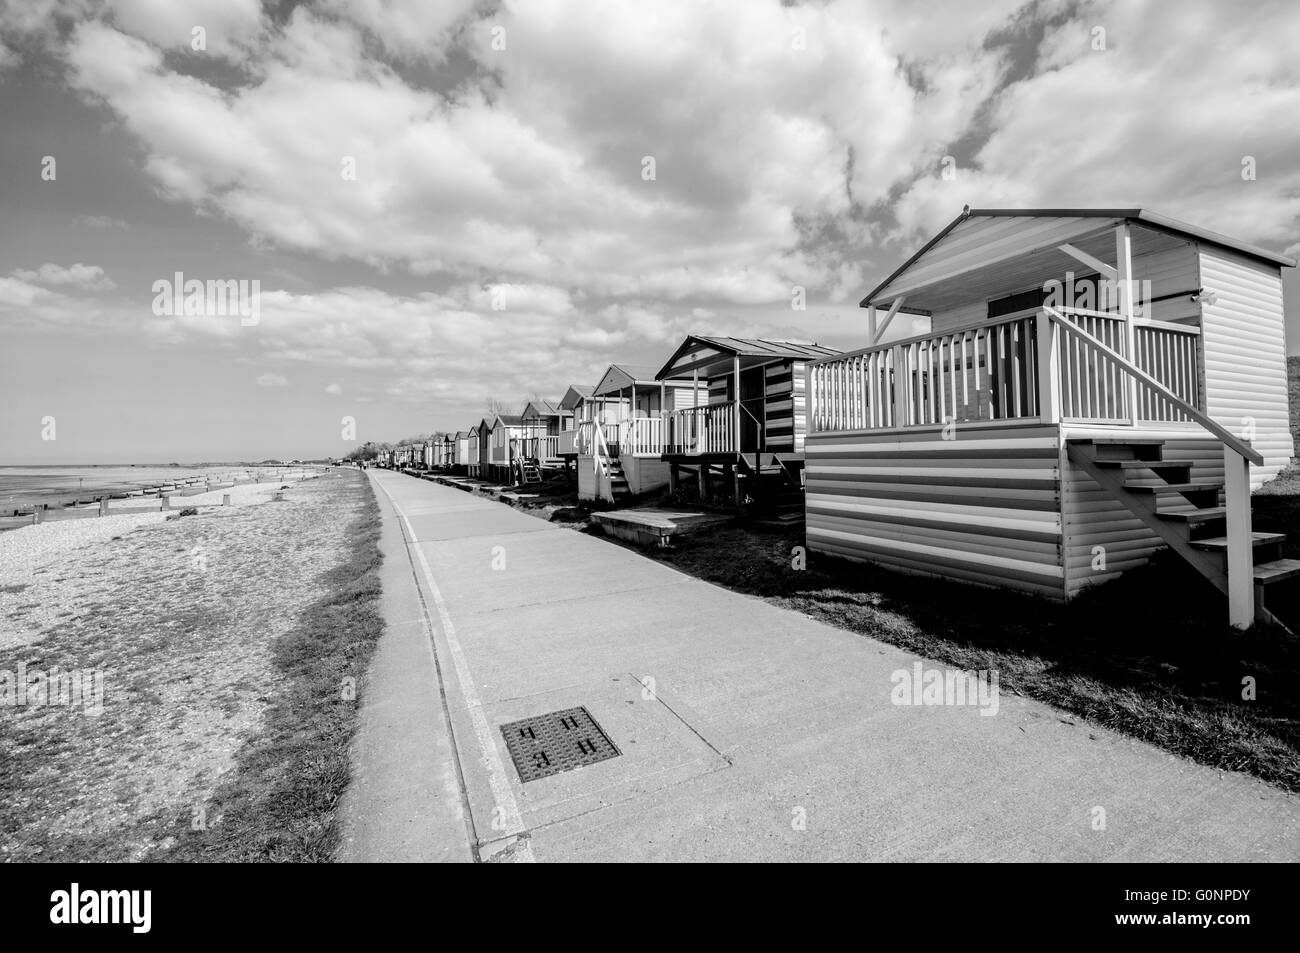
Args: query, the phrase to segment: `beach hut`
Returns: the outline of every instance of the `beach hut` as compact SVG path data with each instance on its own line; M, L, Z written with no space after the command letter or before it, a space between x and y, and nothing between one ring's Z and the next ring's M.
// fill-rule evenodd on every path
M489 451L490 447L489 435L491 430L492 422L489 418L484 417L470 429L467 444L467 474L472 477L483 479L487 479L489 475L490 459Z
M666 410L662 459L668 464L670 484L675 489L683 478L695 479L701 500L724 496L739 506L747 501L774 516L794 516L803 512L802 488L806 424L805 381L808 363L839 354L837 350L815 344L697 335L688 336L654 377L661 381L680 379L689 381L689 403Z
M656 380L654 366L617 363L609 366L589 394L578 401L576 410L579 435L575 443L579 498L619 503L666 486L669 481L669 468L662 458L664 447L664 411L691 406L691 381L687 379Z
M438 435L435 434L433 437L423 442L421 449L421 463L424 469L433 469L437 464L437 449Z
M565 461L566 466L577 458L578 427L577 422L579 409L591 395L593 388L589 385L571 384L557 405L564 416L557 446L558 455Z
M441 434L439 458L439 466L444 470L451 470L455 465L455 434L451 432L445 432Z
M526 433L520 448L522 458L532 461L540 468L563 466L564 461L559 452L560 433L572 423L572 414L564 412L559 406L559 402L535 399L527 403L521 415Z
M496 482L505 483L523 482L522 461L522 447L529 430L521 415L496 414L490 422L487 433L489 452L488 477Z
M464 476L468 471L468 462L470 455L469 445L470 431L458 431L453 436L450 467L453 473Z
M867 315L867 347L810 366L810 427L807 439L807 538L810 549L915 572L1034 592L1060 601L1145 563L1156 549L1172 548L1227 597L1229 621L1238 627L1268 616L1262 600L1267 586L1300 573L1300 562L1280 559L1281 536L1251 532L1250 491L1278 473L1292 459L1281 271L1292 259L1143 209L973 210L968 208L861 301ZM922 329L891 341L882 337L900 314Z

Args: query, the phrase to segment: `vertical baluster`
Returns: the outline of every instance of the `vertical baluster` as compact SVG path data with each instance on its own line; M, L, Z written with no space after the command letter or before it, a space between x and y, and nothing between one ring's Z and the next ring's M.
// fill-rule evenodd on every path
M948 389L945 385L944 366L944 338L940 338L936 343L936 358L940 360L934 372L939 376L939 405L935 409L936 424L944 424L944 418L948 413Z

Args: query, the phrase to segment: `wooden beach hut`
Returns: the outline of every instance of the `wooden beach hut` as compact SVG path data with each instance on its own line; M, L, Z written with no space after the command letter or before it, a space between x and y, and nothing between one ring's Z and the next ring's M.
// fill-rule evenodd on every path
M469 430L467 462L467 476L483 479L488 479L490 474L490 442L489 437L492 425L492 421L485 416Z
M559 402L559 408L565 416L557 445L557 452L565 462L566 466L575 461L578 453L578 421L579 409L591 395L593 388L589 385L571 384Z
M1280 559L1281 537L1251 531L1250 491L1278 473L1292 459L1281 270L1295 261L1218 233L1142 209L978 210L967 209L862 300L867 312L867 347L810 366L807 444L807 538L810 549L909 571L1034 592L1061 601L1146 562L1155 550L1170 547L1227 597L1229 620L1238 627L1267 616L1266 587L1300 573L1300 561ZM909 315L929 329L891 341L882 337L898 315Z
M487 439L489 453L487 477L499 483L523 482L521 467L523 441L529 431L521 415L497 414L488 422Z
M453 436L453 442L452 459L450 465L452 472L458 475L464 475L468 473L468 461L470 457L470 451L469 447L470 437L470 431L458 431Z
M577 408L576 464L580 499L624 503L636 496L662 488L669 483L669 466L663 461L665 412L691 405L691 381L686 379L656 380L654 366L618 363L610 365L588 395L580 399Z
M701 499L725 495L738 506L748 500L775 516L803 513L804 440L806 431L805 383L808 363L840 354L837 350L815 344L697 335L689 335L655 375L658 380L689 380L690 403L667 412L662 459L668 464L671 485L676 487L681 479L695 479Z
M525 434L520 449L520 458L530 461L530 465L542 469L560 467L564 465L559 446L560 434L572 424L572 413L563 411L558 402L536 399L528 402L521 415L525 429Z

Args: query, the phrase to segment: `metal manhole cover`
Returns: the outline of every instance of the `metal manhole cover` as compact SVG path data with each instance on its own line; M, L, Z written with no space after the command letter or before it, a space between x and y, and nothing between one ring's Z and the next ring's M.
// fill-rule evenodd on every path
M618 756L620 752L583 706L540 715L503 725L501 731L522 783L535 780Z

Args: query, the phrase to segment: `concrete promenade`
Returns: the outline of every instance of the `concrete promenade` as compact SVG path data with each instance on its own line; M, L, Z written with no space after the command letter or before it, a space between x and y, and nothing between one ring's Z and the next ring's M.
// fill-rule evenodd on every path
M1300 800L1245 776L1202 767L1030 700L1002 694L994 716L974 705L906 706L891 703L894 673L932 664L890 646L688 577L626 549L456 489L392 472L370 470L385 521L385 607L390 624L363 692L363 726L356 745L358 773L344 806L344 859L567 861L926 861L1223 861L1300 859ZM584 705L620 751L619 757L522 784L499 730L505 722Z

